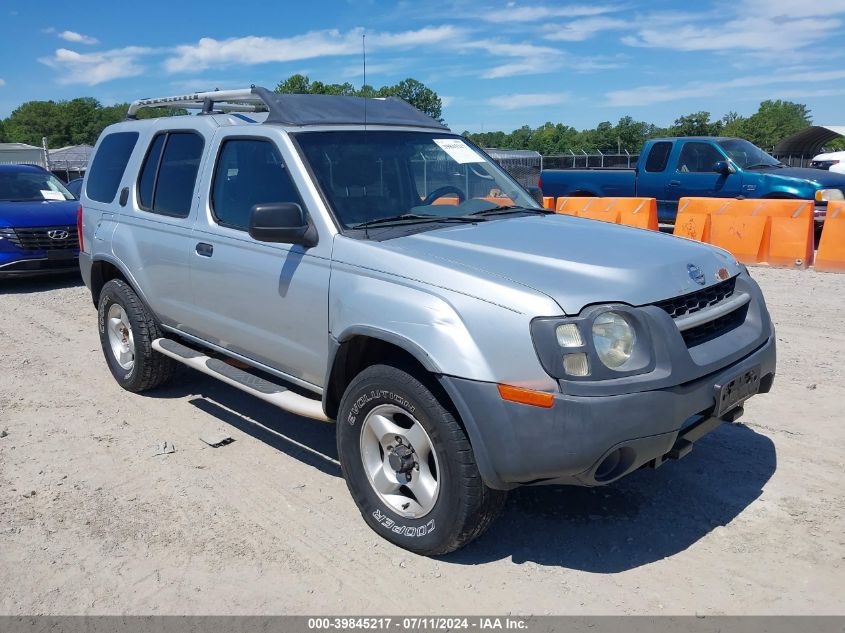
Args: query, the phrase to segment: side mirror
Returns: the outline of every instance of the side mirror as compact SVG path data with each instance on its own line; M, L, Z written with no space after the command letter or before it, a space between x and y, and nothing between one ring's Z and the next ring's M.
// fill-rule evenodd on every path
M543 204L543 194L541 188L535 185L531 185L524 188L527 189L526 190L536 202L542 206Z
M724 175L728 175L732 174L736 172L735 168L726 160L721 160L714 163L712 170L717 173Z
M295 203L261 203L253 206L250 212L249 235L255 239L264 242L298 244L308 247L315 246L318 242L316 229L299 205Z

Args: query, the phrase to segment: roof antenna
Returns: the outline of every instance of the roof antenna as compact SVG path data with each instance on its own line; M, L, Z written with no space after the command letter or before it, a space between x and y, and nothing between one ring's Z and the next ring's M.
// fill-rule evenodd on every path
M367 117L367 113L366 72L366 47L365 40L366 34L362 32L362 45L363 67L363 80L362 91L364 99L364 121L363 119L364 130L366 133Z

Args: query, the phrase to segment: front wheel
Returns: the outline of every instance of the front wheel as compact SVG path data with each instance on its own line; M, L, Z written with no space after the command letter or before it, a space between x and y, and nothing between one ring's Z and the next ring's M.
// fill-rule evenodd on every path
M373 530L400 547L425 555L444 554L458 549L486 531L504 504L506 493L488 488L482 481L465 431L429 388L411 373L388 365L375 365L366 369L351 382L341 401L337 424L337 443L342 470L350 492L365 520Z

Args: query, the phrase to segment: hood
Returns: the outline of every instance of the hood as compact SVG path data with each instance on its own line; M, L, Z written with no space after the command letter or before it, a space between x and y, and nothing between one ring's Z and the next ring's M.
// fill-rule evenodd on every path
M470 274L509 279L551 297L569 315L577 314L586 304L619 302L637 306L696 291L718 282L717 271L725 267L731 276L739 273L740 268L734 257L715 247L665 234L563 215L548 215L511 218L439 229L382 242L382 246L431 263L438 262ZM699 267L705 277L704 285L696 284L688 269L689 264ZM449 278L425 280L434 285L450 287ZM450 288L460 292L463 288Z
M806 168L783 167L785 168L780 168L760 170L753 170L745 173L757 173L776 180L786 180L799 181L803 184L808 182L812 185L817 185L817 188L824 188L828 187L845 189L845 175L825 170Z
M79 201L49 201L15 202L0 201L0 227L29 227L63 225L75 225L77 220L77 210L80 205Z

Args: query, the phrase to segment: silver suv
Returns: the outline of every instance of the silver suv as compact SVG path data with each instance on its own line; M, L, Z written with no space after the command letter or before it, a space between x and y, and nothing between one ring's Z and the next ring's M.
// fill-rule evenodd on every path
M744 267L723 250L663 234L555 214L545 209L480 149L400 100L277 94L257 87L133 102L126 121L106 128L98 142L82 193L80 265L96 306L104 356L117 382L128 391L141 392L168 381L177 363L185 364L297 415L336 422L338 454L347 485L366 522L383 537L411 551L432 555L456 550L484 532L503 505L507 489L535 484L603 485L641 468L684 456L701 435L740 415L746 398L771 389L775 371L775 338L761 292ZM135 120L138 109L156 106L200 109L197 115Z

